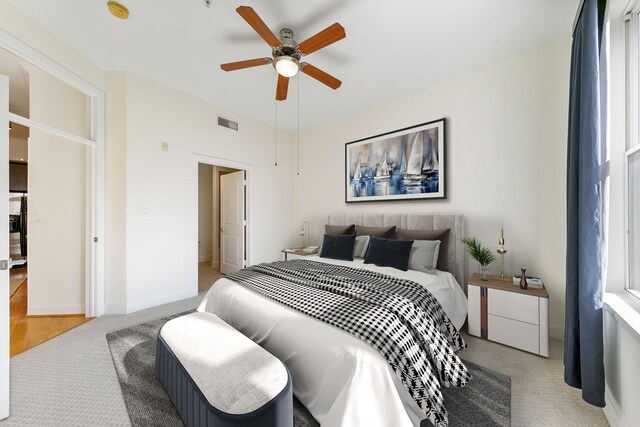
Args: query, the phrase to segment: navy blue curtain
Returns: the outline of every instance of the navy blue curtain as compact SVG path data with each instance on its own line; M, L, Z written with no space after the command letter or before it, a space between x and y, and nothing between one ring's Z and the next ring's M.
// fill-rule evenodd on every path
M602 90L605 83L606 71L603 38L605 20L606 0L585 0L573 34L570 83L567 172L567 237L564 372L565 382L571 386L581 388L583 399L594 406L604 407L603 325L602 306L602 248L601 241L602 221L601 148L604 143L605 101L606 92Z

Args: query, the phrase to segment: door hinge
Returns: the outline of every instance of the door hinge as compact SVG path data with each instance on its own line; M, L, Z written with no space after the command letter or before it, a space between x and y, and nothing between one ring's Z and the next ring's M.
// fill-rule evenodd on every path
M245 220L243 220L243 225L246 226L247 226L247 221Z
M248 265L246 260L243 260L243 267L246 268L247 266Z
M9 261L7 260L0 260L0 271L3 271L8 269L9 267Z
M246 188L247 184L247 181L245 180L243 180L243 184Z

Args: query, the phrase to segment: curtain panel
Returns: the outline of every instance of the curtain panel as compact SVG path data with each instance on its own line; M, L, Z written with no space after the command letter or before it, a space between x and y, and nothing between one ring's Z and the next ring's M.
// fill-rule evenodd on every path
M603 160L602 153L606 132L606 45L603 41L606 15L606 0L585 0L574 30L571 59L567 167L567 241L564 363L565 367L564 378L568 385L582 389L582 397L587 403L604 408L603 318L602 311L602 218L603 186L601 170Z

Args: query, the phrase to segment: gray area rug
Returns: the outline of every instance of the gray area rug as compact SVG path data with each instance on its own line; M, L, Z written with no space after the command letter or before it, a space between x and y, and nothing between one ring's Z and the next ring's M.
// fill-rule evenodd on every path
M182 421L161 384L155 374L155 361L156 335L161 326L170 319L186 314L185 312L107 334L107 339L131 422L134 427L151 426L183 426ZM511 377L469 362L464 362L475 378L464 388L443 388L445 404L449 413L449 425L454 427L461 426L510 426L511 390ZM320 425L294 396L294 423L296 427L312 427ZM424 420L420 427L426 427L431 424Z

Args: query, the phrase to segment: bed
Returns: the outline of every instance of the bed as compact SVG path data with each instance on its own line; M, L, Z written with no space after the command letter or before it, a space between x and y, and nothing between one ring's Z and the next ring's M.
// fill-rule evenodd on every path
M294 394L323 426L419 426L426 413L419 406L380 352L365 342L342 330L306 315L223 277L208 292L198 310L214 313L280 359L289 369L293 378ZM338 214L329 216L327 223L333 225L354 224L377 227L395 225L399 228L426 230L450 228L448 252L449 272L439 271L434 275L410 270L405 272L387 267L364 264L362 260L342 261L316 257L305 257L307 261L362 269L413 281L426 288L437 300L455 328L460 329L466 318L466 298L460 285L464 276L464 252L459 241L463 233L463 220L461 215L397 215Z

